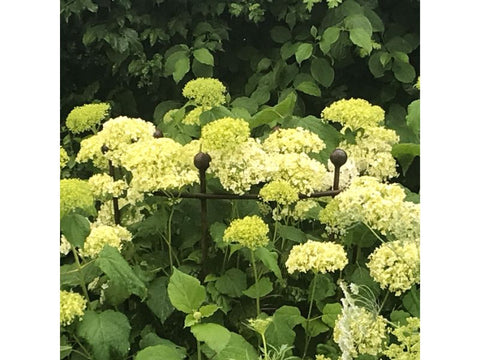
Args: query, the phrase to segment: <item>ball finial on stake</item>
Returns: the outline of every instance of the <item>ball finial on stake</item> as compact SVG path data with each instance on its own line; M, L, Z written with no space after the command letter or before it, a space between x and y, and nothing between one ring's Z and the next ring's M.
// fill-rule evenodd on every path
M162 131L160 129L156 129L154 133L153 132L153 137L156 138L162 138L164 136Z
M207 168L208 169L211 158L209 154L207 153L200 152L196 154L194 158L194 164L199 170L203 170L204 172Z
M347 155L345 151L341 149L337 148L331 153L330 158L331 161L335 167L340 167L346 163L347 159Z

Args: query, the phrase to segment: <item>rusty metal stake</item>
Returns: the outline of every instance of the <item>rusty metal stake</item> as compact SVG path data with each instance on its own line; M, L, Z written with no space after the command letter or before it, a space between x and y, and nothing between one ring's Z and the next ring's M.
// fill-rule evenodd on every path
M112 199L113 205L114 217L114 221L116 225L120 225L120 214L118 202L118 198L117 197L113 197ZM112 178L114 182L115 180L115 169L113 165L111 160L108 160L109 172L109 174ZM104 154L109 150L107 146L103 145L101 148L102 153Z

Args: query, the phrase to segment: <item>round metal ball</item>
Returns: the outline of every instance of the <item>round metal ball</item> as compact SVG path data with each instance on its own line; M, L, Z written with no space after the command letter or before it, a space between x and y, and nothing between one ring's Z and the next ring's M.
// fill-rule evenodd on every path
M345 151L341 149L337 148L331 153L330 158L335 167L339 167L345 164L347 160L347 155Z
M211 158L209 154L201 152L200 152L196 154L194 158L194 165L200 170L206 170L209 166L209 164L211 160Z
M108 146L104 145L102 145L101 150L102 153L104 154L109 151L109 150Z
M160 130L158 129L157 128L153 134L153 137L156 138L162 138L163 136L163 132Z

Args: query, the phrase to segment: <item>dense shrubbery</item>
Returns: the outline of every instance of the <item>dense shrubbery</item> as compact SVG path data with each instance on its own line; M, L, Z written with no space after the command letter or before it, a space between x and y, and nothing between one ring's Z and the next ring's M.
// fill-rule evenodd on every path
M71 359L213 359L217 360L290 359L419 359L419 229L418 160L419 150L418 49L418 1L366 1L151 1L106 1L76 0L62 3L62 52L61 215L61 357ZM202 240L201 204L199 199L180 198L177 192L200 193L199 165L207 163L206 191L224 194L258 194L258 200L207 200L207 243ZM331 189L335 172L329 155L338 147L345 149L349 158L341 168L340 193L334 197L308 198L311 194Z

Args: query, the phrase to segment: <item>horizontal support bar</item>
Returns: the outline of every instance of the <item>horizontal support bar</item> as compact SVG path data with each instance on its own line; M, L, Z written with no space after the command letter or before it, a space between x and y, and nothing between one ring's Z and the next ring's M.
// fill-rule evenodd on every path
M257 200L262 201L258 194L246 194L242 195L230 194L204 193L171 192L158 191L153 193L153 194L157 196L161 196L177 198L183 198L206 199L221 199L244 200ZM312 193L311 195L299 194L299 199L304 199L325 197L338 195L342 190L329 190L327 191Z

